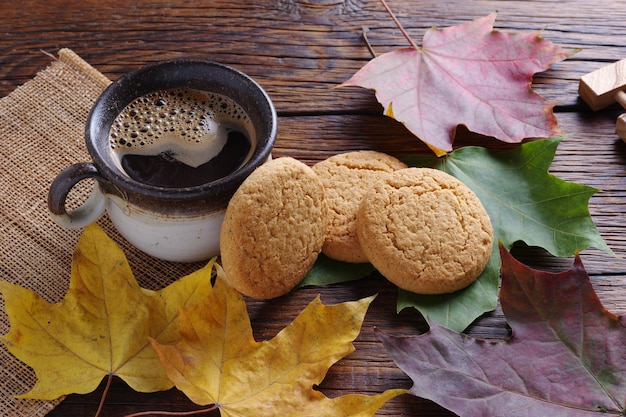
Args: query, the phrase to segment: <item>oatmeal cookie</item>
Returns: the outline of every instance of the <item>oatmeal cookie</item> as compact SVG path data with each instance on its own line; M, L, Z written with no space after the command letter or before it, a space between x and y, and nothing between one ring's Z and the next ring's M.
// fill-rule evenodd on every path
M357 214L357 231L361 245L368 258L381 274L402 289L421 294L439 294L452 292L468 286L480 275L490 258L493 242L493 230L488 214L475 194L459 180L441 171L427 168L409 168L399 170L377 182L365 196Z
M322 252L329 257L341 261L355 263L363 263L369 261L360 246L356 230L356 214L363 196L376 180L389 173L407 167L404 163L392 156L376 151L355 151L335 155L314 165L313 169L320 178L325 189L325 195L329 210L329 226Z
M327 207L321 182L311 168L296 159L285 157L272 160L257 168L243 183L229 202L220 234L221 263L231 286L249 297L268 299L285 294L298 284L310 269L321 251L327 228Z

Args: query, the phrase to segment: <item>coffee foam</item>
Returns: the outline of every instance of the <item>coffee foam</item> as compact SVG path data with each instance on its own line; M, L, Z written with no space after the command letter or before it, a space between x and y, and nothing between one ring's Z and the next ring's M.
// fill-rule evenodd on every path
M220 94L190 89L172 89L149 93L134 100L119 114L111 127L109 136L111 148L120 160L124 154L147 155L165 154L195 168L209 161L220 153L227 141L229 131L236 130L246 135L250 141L254 144L254 132L250 119L241 106L229 98Z

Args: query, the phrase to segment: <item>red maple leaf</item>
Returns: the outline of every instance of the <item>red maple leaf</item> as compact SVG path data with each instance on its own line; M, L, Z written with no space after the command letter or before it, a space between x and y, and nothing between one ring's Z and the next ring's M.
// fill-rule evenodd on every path
M603 413L622 416L626 405L626 328L623 319L607 311L600 302L578 255L570 270L558 274L533 270L517 261L501 245L502 267L502 284L501 295L502 309L511 328L511 336L505 340L481 340L457 333L432 323L429 332L421 336L395 337L381 333L381 338L397 365L414 380L410 393L432 400L464 417L495 416L519 417L536 416L565 417L591 417Z
M378 101L383 105L385 115L390 116L402 123L439 156L451 151L457 126L463 124L471 131L496 138L505 142L516 143L526 138L552 137L560 133L553 111L554 103L549 102L531 89L532 76L573 54L542 38L538 32L506 34L492 29L497 14L492 14L468 23L443 29L430 29L425 34L422 47L402 48L379 56L370 61L349 80L341 85L375 89Z

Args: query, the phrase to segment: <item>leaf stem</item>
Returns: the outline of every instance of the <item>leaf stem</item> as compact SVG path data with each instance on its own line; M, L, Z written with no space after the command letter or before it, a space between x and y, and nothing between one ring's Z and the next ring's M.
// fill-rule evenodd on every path
M125 416L126 417L136 417L159 416L176 416L180 417L201 415L202 414L207 414L218 409L218 406L216 404L204 409L191 411L179 412L155 411L150 411L135 413Z
M378 57L369 41L367 34L369 32L369 28L367 26L363 26L361 34L362 38L366 45L369 51L372 56L372 59Z
M105 400L110 389L111 383L112 385L113 375L109 372L106 385L103 391L99 405L95 415L95 417L98 417L102 411L104 406Z
M400 22L397 18L393 13L391 9L385 0L381 0L381 1L387 12L390 16L396 25L410 44L413 48L418 49L419 49L418 45L414 42L406 31L403 27Z

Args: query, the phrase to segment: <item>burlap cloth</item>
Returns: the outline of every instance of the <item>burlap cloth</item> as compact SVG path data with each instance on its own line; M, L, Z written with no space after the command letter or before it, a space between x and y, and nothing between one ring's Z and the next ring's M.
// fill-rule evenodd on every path
M58 302L68 289L72 252L82 230L68 230L56 225L49 217L46 202L49 185L57 174L69 164L90 160L84 141L84 127L89 110L97 97L111 81L70 50L62 49L57 59L28 82L0 100L0 259L1 279L32 289L49 302ZM0 343L0 416L25 417L43 416L57 405L62 399L50 402L14 399L15 395L28 391L36 379L33 371L10 354L4 345ZM122 246L139 284L146 288L157 289L196 269L201 265L169 263L157 260L141 253L129 245L116 233L105 215L98 223ZM70 194L71 207L84 200L90 191L91 184L85 184ZM8 318L4 310L4 301L0 295L0 335L9 332Z

